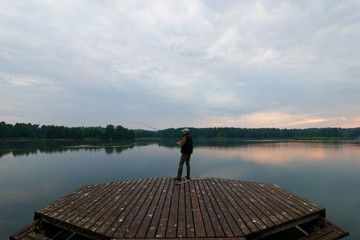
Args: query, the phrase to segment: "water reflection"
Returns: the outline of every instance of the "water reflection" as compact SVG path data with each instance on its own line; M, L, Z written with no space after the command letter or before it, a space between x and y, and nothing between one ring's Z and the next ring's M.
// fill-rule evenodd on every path
M360 144L349 144L321 142L265 141L225 141L195 140L196 154L199 154L210 159L221 159L227 161L236 161L241 160L270 165L288 164L300 161L311 161L309 162L335 160L344 161L355 158L360 159ZM40 153L61 153L69 151L77 152L79 151L100 152L104 150L106 154L120 154L125 150L132 149L135 147L139 148L152 145L157 146L156 151L162 148L176 149L175 140L166 140L156 141L146 140L134 142L108 142L104 143L94 142L63 141L15 142L0 142L0 158L8 158L22 156L27 156Z
M123 150L133 148L134 146L134 142L129 142L125 141L121 142L114 142L82 141L66 141L51 140L47 141L0 141L0 158L1 158L7 155L20 156L26 156L34 154L43 153L59 153L69 151L77 151L81 150L94 151L100 151L104 148L106 153L110 154L117 153L121 153Z
M7 239L7 236L31 221L35 210L50 202L55 200L83 185L151 177L171 177L175 176L180 155L179 149L175 144L175 140L164 140L160 141L143 141L101 144L97 143L71 142L40 142L0 143L0 240ZM360 231L356 228L360 223L360 191L357 185L360 180L360 145L356 143L258 141L208 141L196 139L194 143L195 147L191 162L193 176L207 176L261 182L274 183L286 189L302 196L326 208L329 219L349 230L351 234L349 239L360 239Z
M299 162L327 161L332 160L347 161L347 159L360 159L360 144L351 144L320 142L266 141L221 141L195 140L195 147L196 149L195 154L201 155L209 159L221 159L225 161L237 161L242 160L261 164L272 165L289 164ZM138 149L148 146L156 146L155 151L158 152L160 148L178 149L174 142L176 141L166 139L161 141L154 141L146 140L134 142L109 142L105 143L93 142L61 141L17 142L0 142L0 158L8 159L14 157L34 155L41 153L46 153L50 154L57 153L85 151L92 152L98 152L105 151L106 154L120 154L124 151L137 147Z
M360 159L360 145L351 144L314 143L287 142L266 143L244 144L236 146L225 146L219 147L217 146L201 147L196 148L196 153L200 153L210 159L214 158L223 159L227 161L236 161L240 159L246 161L254 162L262 164L273 165L290 164L299 162L330 161L336 160L337 161L347 161L350 159Z

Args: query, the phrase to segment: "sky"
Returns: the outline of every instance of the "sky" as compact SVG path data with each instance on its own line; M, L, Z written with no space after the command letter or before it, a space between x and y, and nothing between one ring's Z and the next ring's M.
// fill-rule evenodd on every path
M68 0L0 0L0 122L66 126L70 127L119 125L132 129L159 129L188 127L299 128L341 127L345 128L360 127L360 0L263 0L216 0L155 0L128 1Z

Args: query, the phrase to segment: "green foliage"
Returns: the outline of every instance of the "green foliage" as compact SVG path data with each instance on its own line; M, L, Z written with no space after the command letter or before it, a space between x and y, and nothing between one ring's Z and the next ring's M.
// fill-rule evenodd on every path
M327 140L350 139L355 139L360 137L360 128L351 128L347 129L337 128L320 128L298 129L261 128L241 128L225 127L223 128L190 128L191 135L195 138L227 138L250 139L296 139ZM174 129L173 127L169 129L161 130L157 131L135 130L135 137L138 138L179 138L181 135L181 128Z
M48 125L42 125L41 127L37 124L32 124L16 123L15 125L9 124L4 123L6 122L0 122L0 138L29 138L52 139L94 139L117 140L122 140L124 139L129 140L134 139L135 135L133 130L126 129L121 126L120 125L116 127L112 125L108 125L106 128L98 127L71 127Z
M48 125L42 125L41 127L37 124L16 123L15 125L0 122L0 139L9 138L29 138L52 139L90 139L113 140L131 140L135 138L181 138L181 128L171 128L157 131L139 130L130 130L121 126L107 125L105 128L101 127L71 127ZM195 138L227 138L250 139L272 139L327 140L350 139L355 139L360 137L360 128L319 128L297 129L261 128L242 128L225 127L221 128L190 128L191 135Z

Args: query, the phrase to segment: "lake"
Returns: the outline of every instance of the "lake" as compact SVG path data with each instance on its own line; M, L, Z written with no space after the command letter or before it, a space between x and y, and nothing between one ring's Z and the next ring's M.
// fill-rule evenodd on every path
M161 141L138 141L134 143L113 144L106 147L83 145L65 142L17 143L8 144L0 143L0 240L8 239L8 236L32 221L35 210L63 196L84 185L152 177L174 177L177 172L177 166L180 154L179 149L171 139ZM191 160L192 176L206 176L269 183L273 183L287 190L303 197L321 206L326 208L327 218L350 232L350 236L344 239L360 239L360 142L309 142L287 141L214 141L194 140L194 153Z

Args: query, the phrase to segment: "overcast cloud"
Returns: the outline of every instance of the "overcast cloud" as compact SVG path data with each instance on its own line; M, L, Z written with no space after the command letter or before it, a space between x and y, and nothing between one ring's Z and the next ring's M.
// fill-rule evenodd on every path
M121 125L128 128L145 128L134 122L141 122L160 129L175 127L265 127L288 128L331 127L360 127L360 2L356 0L258 1L254 0L214 1L205 0L143 1L18 0L14 1L0 0L0 120L13 124L17 122L45 125L92 126Z

